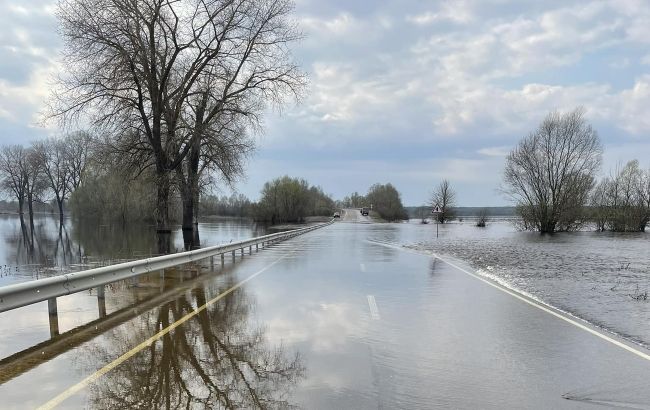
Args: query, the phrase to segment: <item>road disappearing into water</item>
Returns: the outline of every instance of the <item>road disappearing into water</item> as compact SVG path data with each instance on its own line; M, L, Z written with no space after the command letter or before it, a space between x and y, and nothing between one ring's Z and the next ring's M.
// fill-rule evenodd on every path
M340 222L257 252L226 259L224 266L168 270L163 277L157 273L106 290L105 316L98 312L96 295L86 292L59 299L60 335L50 340L46 303L38 304L0 314L0 401L2 409L43 408L285 407L291 405L309 409L350 408L468 408L472 409L535 408L650 408L650 358L647 351L486 280L458 261L435 258L403 249L397 244L401 225L372 223L357 210L344 210Z

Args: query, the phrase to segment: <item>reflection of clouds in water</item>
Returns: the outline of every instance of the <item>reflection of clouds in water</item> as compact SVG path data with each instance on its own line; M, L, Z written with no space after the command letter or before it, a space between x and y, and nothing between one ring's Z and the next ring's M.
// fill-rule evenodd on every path
M362 317L358 312L358 306L346 303L315 303L308 306L303 306L296 310L291 318L287 317L275 317L267 321L268 337L271 342L280 342L294 344L310 341L312 350L319 353L337 350L347 342L349 337L363 334L367 321L362 321Z

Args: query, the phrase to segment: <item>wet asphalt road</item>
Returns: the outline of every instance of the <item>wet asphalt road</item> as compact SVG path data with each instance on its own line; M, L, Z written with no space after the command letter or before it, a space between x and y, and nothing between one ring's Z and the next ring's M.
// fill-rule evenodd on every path
M389 240L401 225L356 223L344 214L341 222L250 255L242 256L196 278L191 271L170 271L162 282L158 274L106 291L107 318L98 319L96 296L84 293L59 299L59 324L62 335L49 342L49 324L44 303L0 314L0 408L36 408L66 391L57 408L275 407L330 408L592 408L596 406L650 409L650 361L628 351L518 299L438 259L398 249ZM184 323L147 344L141 342L190 314ZM78 384L98 371L100 375L86 384ZM195 309L212 300L208 308L195 314ZM233 286L254 275L252 279L233 290Z

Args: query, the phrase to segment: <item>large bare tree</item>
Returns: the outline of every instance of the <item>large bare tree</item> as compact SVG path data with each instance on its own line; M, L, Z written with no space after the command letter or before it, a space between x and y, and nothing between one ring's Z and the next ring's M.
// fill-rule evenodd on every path
M115 145L120 146L144 168L149 166L155 171L157 191L157 226L159 231L167 231L169 227L169 202L172 174L182 164L190 150L200 147L205 131L203 124L211 124L229 100L247 95L248 90L258 90L256 97L267 97L284 87L292 88L299 76L288 55L287 44L300 37L288 17L293 6L289 0L179 0L61 0L58 12L66 45L65 72L61 79L60 92L55 95L52 114L65 122L87 117L94 124L110 131L115 137ZM207 90L212 90L210 107L206 106L205 119L191 123L184 120L192 111L189 103Z
M579 108L567 113L553 112L548 115L536 130L522 140L507 156L504 174L504 192L517 202L518 213L522 217L524 228L546 233L576 229L584 220L584 207L594 183L594 178L601 165L602 147L596 131L585 121L583 108Z

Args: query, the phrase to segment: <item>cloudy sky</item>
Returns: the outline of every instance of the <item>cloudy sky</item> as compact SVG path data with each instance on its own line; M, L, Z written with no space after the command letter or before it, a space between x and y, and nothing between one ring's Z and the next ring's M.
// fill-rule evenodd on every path
M247 179L236 186L239 191L254 199L265 181L285 174L304 177L338 199L354 191L363 193L375 182L391 182L399 189L406 205L425 204L434 186L446 177L457 189L460 206L504 205L508 202L498 192L504 155L552 109L568 110L580 105L586 107L588 119L597 129L605 146L604 174L620 162L635 158L650 166L650 2L643 0L581 1L464 0L446 2L414 0L384 1L296 0L295 15L307 37L294 48L296 57L310 77L310 85L301 102L266 114L266 132L259 136L259 148L249 164ZM35 125L44 100L48 97L50 77L56 72L60 44L52 1L0 0L0 143L26 143L56 132Z

